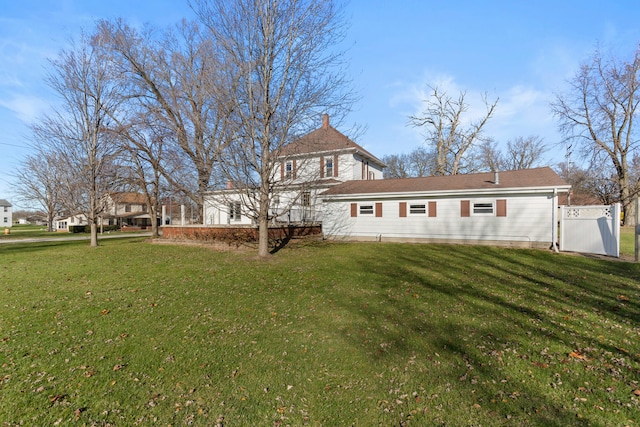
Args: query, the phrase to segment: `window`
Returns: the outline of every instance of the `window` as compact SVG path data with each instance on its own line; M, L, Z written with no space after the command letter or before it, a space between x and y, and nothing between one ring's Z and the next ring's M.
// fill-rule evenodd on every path
M482 202L478 203L474 202L473 205L473 211L472 211L474 215L493 215L494 213L494 204L491 202Z
M125 212L131 212L131 206L130 204L126 204L125 207Z
M75 217L71 217L70 221L72 225L73 224L75 223Z
M65 221L62 221L58 222L58 229L67 229L67 222Z
M229 217L230 221L240 221L241 219L241 203L239 202L231 202L229 205Z
M332 177L333 175L333 158L325 158L325 177Z
M285 165L285 178L287 179L291 179L293 175L293 162L291 161L287 161Z
M8 218L6 217L4 217L4 223L8 223Z
M409 209L409 213L412 214L426 214L426 205L424 204L411 204Z
M301 198L302 206L307 207L308 207L311 205L310 200L310 192L306 191L307 192L303 192Z
M360 215L373 215L374 211L374 209L373 205L360 205L359 207L359 211Z
M141 205L142 209L141 208L142 212L146 213L147 211L147 206L148 205L145 204Z
M373 171L369 171L368 174L368 180L375 180L375 173Z
M8 206L4 206L3 209L5 213L8 212Z

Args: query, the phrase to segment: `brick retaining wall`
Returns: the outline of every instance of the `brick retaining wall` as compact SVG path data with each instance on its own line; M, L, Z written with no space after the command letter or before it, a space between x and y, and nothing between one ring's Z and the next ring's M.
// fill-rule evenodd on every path
M258 230L256 227L204 226L200 225L198 226L161 226L162 239L185 240L189 240L209 242L221 241L231 244L236 243L258 242ZM313 226L295 226L273 227L269 227L269 240L276 241L299 237L321 235L322 231L321 226L315 225Z

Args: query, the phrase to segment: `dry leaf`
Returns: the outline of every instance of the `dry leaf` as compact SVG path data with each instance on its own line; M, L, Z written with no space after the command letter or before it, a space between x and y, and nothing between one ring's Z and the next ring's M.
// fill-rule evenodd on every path
M640 389L637 389L633 391L633 394L637 396L640 396Z
M581 360L587 360L587 358L579 352L577 351L571 351L568 356L571 358Z
M109 313L111 311L107 309L103 309L100 313L101 315L105 315Z
M617 300L622 301L628 301L630 300L629 297L628 297L624 295L618 295L617 298Z

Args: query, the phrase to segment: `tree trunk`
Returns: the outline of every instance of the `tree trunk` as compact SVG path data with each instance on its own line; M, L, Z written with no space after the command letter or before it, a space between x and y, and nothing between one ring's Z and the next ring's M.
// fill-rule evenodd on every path
M90 222L90 236L91 234L90 241L90 246L92 247L96 247L98 246L97 227L95 220Z

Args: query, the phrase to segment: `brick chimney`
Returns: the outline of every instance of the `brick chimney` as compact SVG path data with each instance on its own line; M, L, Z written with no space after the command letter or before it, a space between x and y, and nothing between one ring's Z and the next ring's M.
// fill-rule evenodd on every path
M325 113L322 117L322 128L324 129L328 129L329 127L329 115Z

